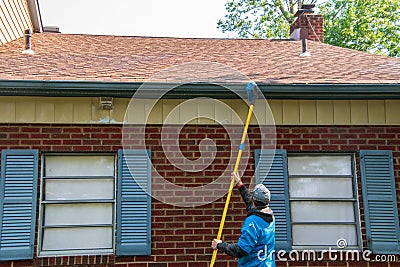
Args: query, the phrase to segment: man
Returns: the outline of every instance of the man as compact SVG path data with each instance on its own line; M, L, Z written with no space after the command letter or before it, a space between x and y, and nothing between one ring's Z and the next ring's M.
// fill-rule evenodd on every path
M233 176L237 185L236 185L246 205L247 215L242 227L241 234L237 243L229 243L214 239L212 242L212 248L220 250L229 255L239 259L238 262L238 267L275 267L275 257L274 253L275 239L275 221L273 213L269 207L270 197L270 192L264 185L260 184L256 185L251 195L249 191L242 182L238 174L234 172Z

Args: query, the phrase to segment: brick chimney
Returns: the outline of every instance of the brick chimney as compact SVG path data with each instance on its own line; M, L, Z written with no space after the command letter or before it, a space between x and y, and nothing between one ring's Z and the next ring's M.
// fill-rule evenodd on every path
M297 40L306 39L323 42L324 40L324 27L323 16L318 14L314 14L313 8L315 7L314 3L309 5L303 5L302 8L297 11L295 15L296 19L294 23L290 26L290 38Z

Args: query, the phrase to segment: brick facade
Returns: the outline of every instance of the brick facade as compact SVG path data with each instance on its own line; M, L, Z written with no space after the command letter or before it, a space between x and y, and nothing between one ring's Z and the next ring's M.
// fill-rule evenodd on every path
M290 34L296 29L300 28L301 29L305 31L301 33L301 39L305 38L311 40L320 42L324 42L324 23L323 16L318 14L312 14L306 13L297 17L297 18L290 28Z
M193 208L175 207L153 199L152 206L152 255L142 257L116 257L112 255L53 257L36 258L32 261L0 262L0 267L51 266L74 266L167 267L208 266L212 253L211 240L216 237L225 199L220 199L210 204ZM400 127L330 126L278 126L276 129L277 149L285 149L289 152L314 152L327 151L338 152L343 151L356 153L361 149L384 150L393 150L398 204L400 207ZM122 125L97 125L1 124L0 129L0 149L38 149L42 152L115 152L122 147ZM199 155L198 144L205 138L213 139L217 147L216 158L213 163L203 171L196 173L184 172L169 164L164 154L160 138L162 126L147 126L145 133L146 145L152 152L152 162L159 173L174 183L187 186L198 186L210 182L223 173L230 158L230 142L226 132L221 126L185 126L179 134L181 151L188 158L196 159ZM227 241L235 241L240 233L241 225L245 217L245 209L238 194L234 191L222 237ZM332 262L328 261L308 262L276 262L280 266L400 266L398 254L397 262L385 263L349 262ZM255 149L260 148L260 134L257 127L249 127L249 135L251 155ZM219 253L216 266L237 266L236 261ZM250 156L248 165L242 180L247 183L254 171L254 156ZM366 246L360 180L358 178L359 197L364 248ZM357 155L357 176L360 177L359 159ZM238 126L238 133L243 129ZM143 131L138 127L138 132Z

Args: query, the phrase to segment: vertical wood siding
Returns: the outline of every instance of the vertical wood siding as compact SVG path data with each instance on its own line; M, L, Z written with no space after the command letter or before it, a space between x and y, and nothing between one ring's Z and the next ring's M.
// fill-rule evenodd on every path
M130 99L120 98L114 98L114 106L112 110L100 110L99 99L95 97L78 98L26 97L0 97L0 123L120 123L174 124L211 125L221 124L228 125L242 125L247 115L248 107L243 100L216 100L196 99L190 100L168 99L160 100L155 105L153 100L140 100L130 106ZM400 125L400 100L270 100L257 102L254 109L254 114L251 120L250 125L396 125Z
M13 40L23 37L24 30L30 28L32 29L32 23L30 18L28 5L26 0L0 0L0 45L4 44Z

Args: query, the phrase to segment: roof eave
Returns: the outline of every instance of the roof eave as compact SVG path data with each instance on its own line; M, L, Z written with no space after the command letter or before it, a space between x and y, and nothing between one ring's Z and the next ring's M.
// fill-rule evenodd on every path
M30 15L33 28L33 32L35 32L39 33L43 32L43 28L42 21L39 4L38 0L29 0L27 1Z
M0 96L31 96L64 97L98 97L103 96L125 98L131 98L133 95L138 96L139 91L142 98L158 98L162 91L162 97L168 99L186 99L198 97L207 97L225 99L232 99L245 97L245 88L246 84L236 83L220 83L216 84L202 83L190 83L186 84L176 83L110 82L88 81L49 81L27 80L0 80ZM396 83L390 84L386 83L370 84L268 84L259 83L258 85L261 91L267 99L337 99L400 99L400 84ZM164 95L165 91L169 93Z

